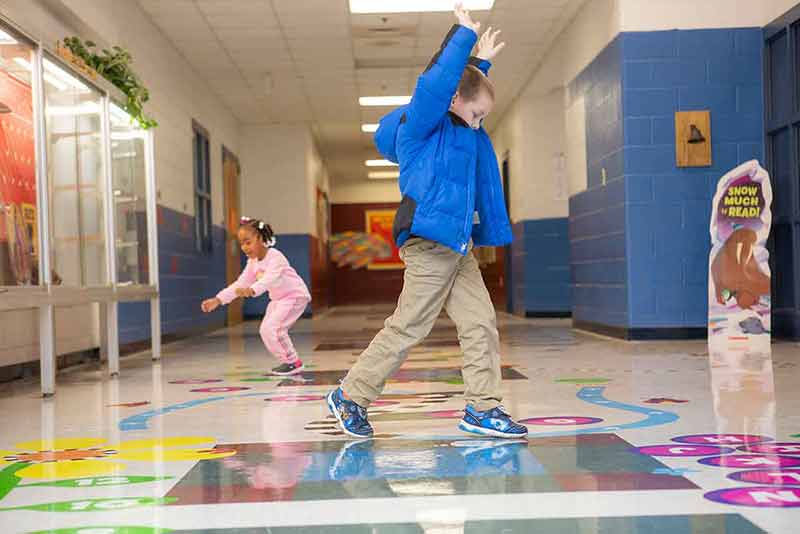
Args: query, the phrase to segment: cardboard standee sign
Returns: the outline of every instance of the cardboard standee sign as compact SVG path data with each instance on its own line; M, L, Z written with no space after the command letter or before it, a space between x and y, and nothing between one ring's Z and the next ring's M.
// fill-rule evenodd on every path
M714 197L710 225L712 244L709 265L709 346L712 351L725 350L734 346L760 352L770 351L771 309L771 274L768 261L769 253L766 247L771 227L772 217L771 211L772 193L769 174L754 160L741 165L721 178Z

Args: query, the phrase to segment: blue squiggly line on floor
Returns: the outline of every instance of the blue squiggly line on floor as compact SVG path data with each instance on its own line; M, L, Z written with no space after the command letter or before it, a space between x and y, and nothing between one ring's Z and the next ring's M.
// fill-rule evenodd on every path
M282 391L280 392L255 392L223 396L210 397L188 401L158 409L145 412L128 417L120 421L118 427L122 431L147 430L149 422L152 418L209 403L233 398L244 397L258 397L281 396L288 394ZM319 395L319 392L296 392L292 391L290 395Z
M563 431L529 434L528 438L570 436L581 434L608 433L614 433L624 430L663 425L677 421L680 417L672 412L618 402L606 399L603 394L605 387L584 387L579 390L577 397L585 402L612 409L642 414L647 417L634 422L617 425L605 425L597 427L581 428ZM209 403L233 398L262 396L285 395L285 392L253 392L241 394L212 397L193 400L177 404L131 416L120 421L119 426L120 431L146 430L150 419L155 417ZM465 435L460 434L455 436L403 436L407 439L464 439ZM319 395L319 392L292 392L291 395Z

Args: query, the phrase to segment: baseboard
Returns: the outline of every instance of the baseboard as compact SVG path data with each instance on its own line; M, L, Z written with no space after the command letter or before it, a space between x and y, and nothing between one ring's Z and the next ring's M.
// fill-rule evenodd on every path
M707 339L707 328L686 327L668 328L632 328L607 325L585 321L573 320L573 326L575 329L582 330L610 337L631 341L683 340Z
M531 311L529 310L524 313L525 318L568 318L572 317L572 311Z

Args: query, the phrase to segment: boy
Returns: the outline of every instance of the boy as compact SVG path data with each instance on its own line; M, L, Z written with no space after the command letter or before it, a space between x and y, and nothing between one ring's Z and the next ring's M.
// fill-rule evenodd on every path
M494 45L498 33L489 29L481 38L477 58L469 58L481 23L473 22L468 12L457 3L455 13L459 23L452 28L441 48L419 79L411 103L384 117L375 136L377 146L386 158L399 162L403 199L395 220L394 236L406 266L404 285L396 310L344 379L341 386L327 395L328 406L346 434L365 439L374 433L367 419L366 407L379 396L387 379L400 367L410 349L429 334L443 306L456 325L464 357L463 374L467 407L458 428L470 433L507 438L526 437L528 429L512 420L501 407L499 341L495 312L476 260L471 253L472 246L503 246L512 240L496 158L491 142L480 124L494 105L494 89L485 74L492 59L505 45Z

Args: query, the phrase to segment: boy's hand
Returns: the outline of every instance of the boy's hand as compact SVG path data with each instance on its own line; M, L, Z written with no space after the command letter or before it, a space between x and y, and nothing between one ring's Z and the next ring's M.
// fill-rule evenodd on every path
M469 11L463 8L463 4L460 1L455 4L455 8L454 12L459 24L473 30L477 35L479 31L481 23L479 22L474 22L471 18Z
M206 300L201 303L201 308L204 313L209 313L215 310L221 305L221 301L217 298L212 298Z
M236 295L241 298L246 298L253 297L255 294L254 290L250 288L237 288L236 291Z
M502 42L496 45L496 40L501 31L499 29L492 33L492 27L489 27L485 33L481 37L478 44L478 51L476 55L479 59L490 61L499 54L499 53L505 46L505 42Z

